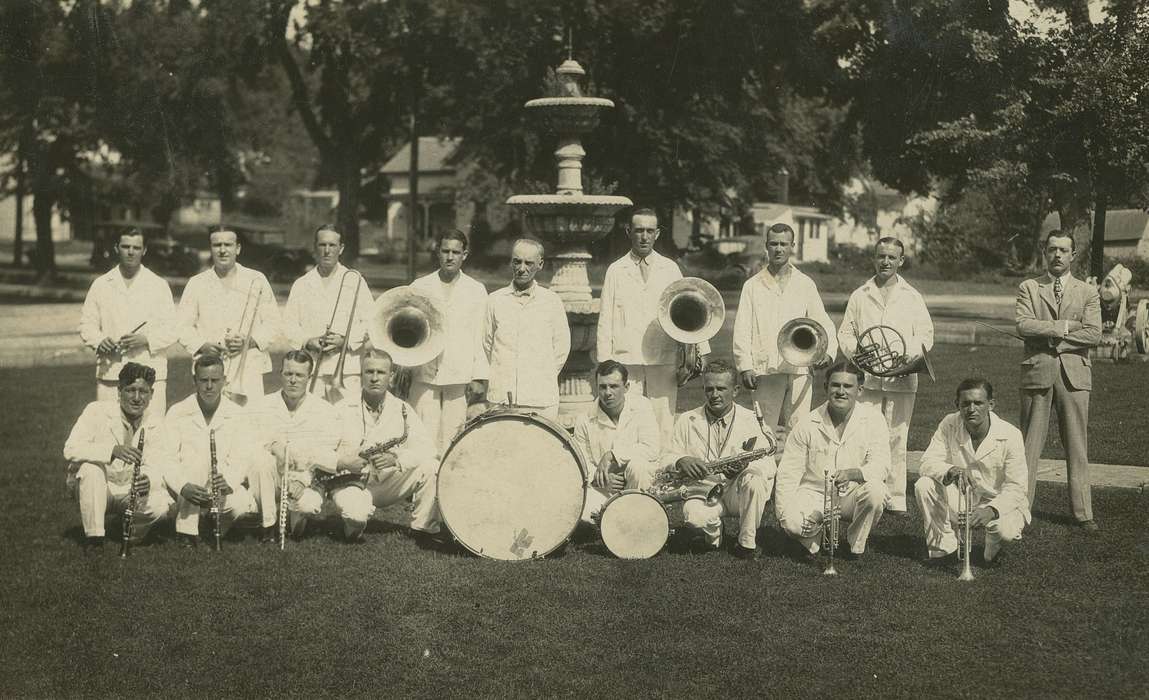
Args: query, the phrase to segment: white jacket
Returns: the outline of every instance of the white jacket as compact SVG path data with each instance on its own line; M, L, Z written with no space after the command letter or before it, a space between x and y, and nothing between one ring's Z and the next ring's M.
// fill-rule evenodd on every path
M97 355L96 374L99 379L116 380L124 363L130 361L151 367L156 371L156 380L165 380L167 376L167 359L164 350L178 339L176 311L168 282L142 265L131 285L127 284L118 265L92 281L82 308L79 332L82 342L94 351L106 337L116 340L144 323L144 327L137 332L147 336L147 346L130 352L125 356L119 354Z
M64 445L63 452L65 460L74 465L86 462L103 467L109 483L126 485L131 482L133 466L119 459L112 459L112 449L117 445L137 446L142 430L144 439L141 473L149 477L152 489L159 488L166 478L166 468L162 460L163 420L146 411L139 426L127 435L130 425L125 418L117 401L95 401L88 404L74 425Z
M570 331L563 302L556 293L534 282L525 292L516 292L511 284L490 294L487 301L483 332L483 346L489 363L489 383L487 395L489 401L504 402L509 392L513 404L525 406L544 407L559 403L558 375L566 360L570 349Z
M384 399L378 420L373 417L363 404L361 397L350 399L337 406L337 418L341 427L341 435L337 452L342 456L354 456L366 447L396 439L403 435L405 420L407 433L406 439L390 450L404 469L421 469L436 474L438 465L437 450L417 412L403 400L389 393Z
M250 335L255 346L249 350L245 366L266 373L271 371L272 366L268 349L280 333L280 316L273 290L263 274L237 263L234 272L225 280L220 278L212 267L190 278L179 302L180 341L193 356L205 342L222 344L226 332L246 334L253 312L256 318ZM233 358L226 357L224 370L229 370ZM240 324L246 305L248 317Z
M349 269L338 263L327 281L321 278L317 268L313 268L294 282L283 310L283 334L293 348L300 349L308 339L323 335L331 322L330 331L343 335L348 330L348 319L354 305L355 313L347 339L348 351L344 367L345 374L355 375L360 373L360 356L367 330L367 323L373 308L373 298L365 279L354 273L343 276ZM319 372L321 376L333 375L340 352L325 353L320 361Z
M591 409L576 418L573 437L576 446L586 462L588 477L593 476L597 464L605 453L612 451L619 464L624 466L632 462L645 462L655 466L660 453L660 430L650 402L647 398L631 394L627 395L617 425L602 410L597 400Z
M189 483L209 487L211 457L210 446L211 442L210 433L214 430L215 437L217 470L235 490L249 474L250 469L259 457L258 442L252 434L252 427L244 409L225 397L221 401L209 425L205 420L196 395L192 395L171 406L165 418L163 440L158 444L165 467L168 486L176 495Z
M901 277L897 276L887 284L891 285L888 303L872 278L852 293L849 299L843 320L837 334L838 343L846 356L851 357L855 354L858 336L871 326L880 325L892 327L900 333L905 343L906 353L918 355L933 348L934 338L933 324L923 298L920 293ZM867 373L864 386L868 389L895 392L916 392L918 385L917 373L899 377L881 378Z
M778 335L783 325L794 318L808 317L823 327L828 339L827 353L832 359L838 351L835 329L827 313L813 280L789 263L790 277L784 290L765 267L744 283L735 319L733 334L733 348L737 369L741 371L753 370L756 375L784 374L803 375L810 373L810 368L793 366L782 359L778 346Z
M445 313L444 323L445 345L443 352L439 357L413 370L413 380L436 386L465 384L474 379L488 379L487 359L483 347L482 336L483 322L488 294L483 284L461 272L451 284L444 284L436 271L415 280L410 286L440 302Z

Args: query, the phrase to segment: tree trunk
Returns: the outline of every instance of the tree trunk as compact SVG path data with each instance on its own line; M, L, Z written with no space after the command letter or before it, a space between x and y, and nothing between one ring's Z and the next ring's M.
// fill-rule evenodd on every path
M52 236L52 216L55 199L49 188L44 187L42 183L33 191L33 214L36 231L36 253L34 263L40 280L50 280L55 277L56 271L54 244Z
M338 190L340 197L336 218L337 227L341 234L341 239L344 245L344 264L353 265L359 256L361 247L359 224L359 210L361 187L361 177L358 157L349 149L344 149L339 168Z
M24 219L24 200L26 192L25 181L25 165L22 147L18 154L15 175L15 223L13 244L14 266L18 268L23 267L23 241Z
M1094 216L1090 250L1090 275L1094 277L1099 281L1103 279L1104 257L1104 249L1107 213L1107 197L1105 193L1098 193L1095 198Z

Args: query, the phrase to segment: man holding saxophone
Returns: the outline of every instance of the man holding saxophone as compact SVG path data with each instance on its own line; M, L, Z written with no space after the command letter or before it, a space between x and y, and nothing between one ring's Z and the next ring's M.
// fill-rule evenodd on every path
M409 404L389 392L393 370L393 360L387 352L376 349L368 352L362 359L363 383L361 395L347 400L336 408L341 430L337 453L336 476L328 481L328 493L340 511L348 539L358 540L374 510L410 499L413 505L411 528L424 541L440 531L439 515L436 501L437 451L430 435L417 413ZM317 472L321 481L327 475Z
M344 398L336 385L340 379L335 374L339 358L345 351L342 379L347 398L358 396L360 389L360 358L366 333L366 325L372 306L372 297L367 284L359 272L345 267L339 260L344 249L340 234L331 224L323 224L314 233L314 249L317 265L293 283L283 313L283 330L288 343L309 353L317 361L313 392L335 405Z
M809 318L824 332L827 344L824 353L813 361L814 370L828 366L837 352L837 343L832 322L826 312L814 281L790 263L795 233L789 225L777 222L766 230L767 265L743 284L733 330L733 352L743 385L754 394L754 400L760 407L766 425L773 427L789 423L792 416L801 416L809 411L812 397L809 367L792 365L783 358L779 346L779 335L783 325L794 319Z
M675 423L671 445L663 460L666 469L676 470L683 479L703 480L724 485L717 503L689 500L684 504L683 513L685 525L701 534L706 546L717 549L722 539L722 515L738 514L739 528L734 553L738 558L753 559L757 557L756 535L773 487L775 468L773 457L763 457L751 462L738 476L728 483L721 477L713 477L706 465L765 445L774 437L764 435L767 426L761 425L753 412L734 403L739 390L736 370L724 360L714 360L707 365L702 374L705 405L679 415Z
M933 346L933 324L922 296L897 273L905 261L903 243L896 238L884 237L877 242L873 258L875 275L851 294L837 338L844 354L852 359L858 351L859 338L866 331L877 326L891 328L901 335L905 345L903 365L913 368ZM874 407L884 415L890 432L891 467L886 482L888 494L885 509L892 513L904 515L906 511L906 447L918 384L917 373L909 372L898 376L880 377L867 373L860 401Z
M856 556L864 552L870 531L881 517L886 496L885 478L889 467L889 436L883 416L871 407L858 404L858 399L864 374L847 362L837 362L825 374L826 402L800 418L790 432L779 464L776 485L776 510L781 528L797 540L812 555L819 551L825 512L827 480L840 492L839 511L842 518L850 521L846 536L851 555Z
M242 248L234 231L223 229L210 233L211 267L189 279L180 301L178 309L181 342L193 357L205 354L217 355L223 358L227 383L226 392L241 405L264 394L263 375L273 368L268 350L280 331L280 318L274 294L266 278L261 272L245 267L236 261Z
M1005 541L1020 540L1024 528L1031 518L1027 493L1028 472L1024 442L1021 432L994 412L993 386L988 380L970 377L957 386L955 404L957 411L943 418L922 458L919 478L915 484L915 496L922 515L929 558L936 561L951 559L959 545L953 528L957 518L960 481L967 478L972 488L970 528L986 528L984 560L992 563Z

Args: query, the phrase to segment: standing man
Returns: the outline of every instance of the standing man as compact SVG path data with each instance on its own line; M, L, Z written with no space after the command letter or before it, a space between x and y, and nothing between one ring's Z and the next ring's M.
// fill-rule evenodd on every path
M836 335L814 282L790 263L795 233L789 225L777 222L766 231L767 266L744 283L735 319L733 334L734 355L743 385L752 392L768 426L787 425L793 416L802 416L809 412L812 398L811 368L792 366L782 358L778 345L778 335L783 325L792 319L806 317L820 325L826 333L828 345L823 356L814 360L813 369L820 369L829 365L837 351Z
M410 500L413 506L411 530L426 543L441 530L436 499L437 453L430 435L414 409L401 399L389 392L393 370L392 358L383 350L373 350L363 357L363 382L362 394L337 406L341 435L338 449L337 472L353 475L369 473L365 485L356 479L334 483L328 492L343 518L346 536L354 541L364 530L374 510Z
M676 420L671 445L663 460L667 469L676 469L683 477L726 486L718 503L711 505L698 500L688 500L682 509L685 525L700 533L707 547L716 548L721 544L723 515L736 514L740 520L734 553L738 558L753 559L757 557L756 535L773 488L775 466L774 457L763 457L751 462L732 482L726 482L724 476L710 476L705 465L720 459L735 456L747 450L766 447L761 426L753 412L734 403L739 390L736 370L725 361L717 360L706 365L702 374L705 402L702 406L679 415Z
M78 498L85 546L98 547L104 544L106 514L109 508L121 513L128 506L131 490L137 491L140 504L133 520L133 541L140 541L155 523L167 516L172 502L164 488L164 471L156 458L162 437L161 417L153 412L146 412L153 394L155 369L133 362L125 362L118 373L119 402L97 400L88 404L70 432L63 449L68 471L67 489ZM141 462L140 478L133 483L134 464ZM143 450L138 449L142 436Z
M570 348L570 332L563 303L557 294L537 283L534 278L543 266L544 245L531 239L518 239L512 247L511 269L513 277L511 284L490 294L487 302L483 330L483 347L489 366L489 385L486 391L489 402L509 401L511 405L531 409L552 420L557 420L559 397L557 377L567 358Z
M800 417L790 433L778 467L776 498L776 510L781 528L797 540L811 554L816 554L820 548L825 500L825 476L828 471L841 496L839 501L841 517L850 522L846 532L850 553L855 556L864 553L870 531L881 518L886 497L886 477L889 466L889 436L883 416L871 407L857 404L864 374L847 362L839 362L826 371L825 385L827 396L826 403Z
M172 293L167 282L141 263L146 251L145 235L136 228L120 235L117 251L120 264L93 280L82 307L79 331L82 341L96 352L97 400L116 401L119 395L118 376L125 362L132 361L155 369L155 380L149 409L161 417L166 407L166 382L168 363L164 350L176 340L176 319Z
M660 233L656 213L650 208L639 208L632 214L630 225L625 229L631 245L630 251L608 267L603 284L597 330L596 357L599 361L614 360L625 365L630 378L630 393L648 398L654 409L662 435L662 444L668 444L672 433L678 393L676 373L679 344L668 336L659 324L659 300L667 286L683 277L678 264L653 250ZM709 343L700 343L699 353L704 356L710 352Z
M897 273L904 262L904 246L898 238L884 237L877 242L873 258L875 275L851 294L837 337L839 345L847 358L854 357L860 335L869 328L879 325L890 327L899 332L905 342L906 365L912 365L933 347L933 325L922 295ZM888 496L884 510L900 515L906 513L906 446L918 385L918 373L885 378L867 374L859 402L874 407L884 415L890 432L891 467L886 482Z
M245 267L236 261L242 249L235 231L222 229L210 233L211 267L190 279L182 295L179 307L181 342L194 357L204 354L213 354L223 358L227 383L226 392L240 405L263 395L263 375L272 369L268 348L280 332L279 314L273 291L263 273ZM248 348L241 372L239 366L246 343Z
M588 489L584 519L600 509L610 495L624 489L648 489L651 485L660 453L660 432L650 400L644 397L628 393L628 371L626 366L613 360L606 360L597 365L595 379L597 401L589 412L577 417L573 435L575 444L587 464L592 488Z
M172 406L166 416L163 444L163 461L167 470L166 484L178 497L175 530L182 544L191 548L198 543L200 518L211 505L211 443L214 435L217 476L216 485L224 496L221 512L221 535L225 535L237 518L256 511L258 502L274 504L274 481L269 478L260 479L257 467L259 454L250 435L251 428L244 410L223 395L224 383L223 361L218 355L204 354L195 360L193 366L195 393ZM273 507L262 513L261 541L274 542L277 511Z
M994 561L1004 542L1020 540L1023 528L1031 521L1027 493L1027 470L1024 444L1021 432L994 413L993 386L988 380L970 377L957 386L955 404L957 411L943 418L922 458L919 478L915 484L915 496L922 515L929 557L933 560L952 558L957 549L957 538L954 532L958 512L958 496L963 480L968 480L973 490L971 528L986 527L984 561Z
M314 235L314 248L317 265L293 283L284 310L284 334L292 347L301 348L317 360L319 369L315 392L329 402L336 404L344 398L334 386L336 364L345 344L348 349L344 367L344 380L347 396L358 396L360 389L360 360L373 299L366 282L359 273L342 265L340 257L344 249L339 232L330 224L319 226ZM353 308L349 337L344 337Z
M444 324L445 343L443 353L437 358L413 370L408 397L429 431L439 453L445 450L466 419L466 391L471 381L488 379L487 360L483 347L481 334L488 293L482 284L460 270L468 254L468 239L462 232L454 230L440 236L437 247L439 270L414 280L411 287L436 300L445 313ZM470 391L482 393L481 383L475 382Z
M1069 269L1076 253L1073 235L1055 229L1047 234L1044 245L1045 276L1021 282L1015 305L1016 329L1025 342L1021 371L1021 428L1024 434L1028 469L1028 500L1031 508L1034 499L1040 455L1046 439L1051 409L1055 405L1059 418L1059 435L1067 453L1068 489L1073 515L1083 529L1093 533L1099 529L1093 519L1087 443L1088 408L1091 389L1091 362L1088 356L1089 348L1097 345L1101 338L1100 298L1096 288L1073 277Z

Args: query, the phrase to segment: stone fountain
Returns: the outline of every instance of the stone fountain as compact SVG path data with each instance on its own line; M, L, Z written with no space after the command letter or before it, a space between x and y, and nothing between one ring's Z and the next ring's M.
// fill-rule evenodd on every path
M581 144L581 136L597 127L602 111L613 108L613 102L607 99L583 96L579 82L586 72L578 62L568 57L555 71L560 85L560 96L534 99L526 102L525 108L542 119L548 130L558 135L558 147L554 153L558 172L556 194L514 195L506 203L522 212L526 231L544 243L552 275L550 286L563 300L571 330L571 352L559 376L560 422L569 429L577 415L585 411L594 400L591 383L592 359L600 303L593 297L587 273L587 265L591 257L587 249L588 244L605 236L613 230L615 213L633 204L627 197L583 194L581 173L582 161L586 154Z

